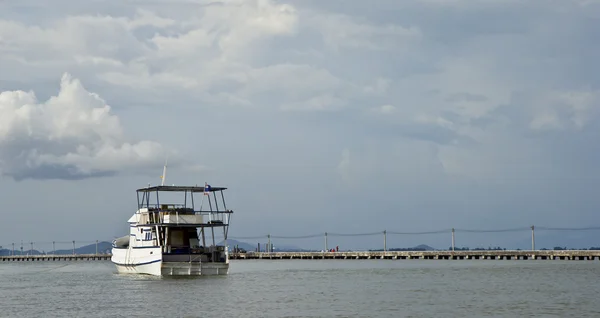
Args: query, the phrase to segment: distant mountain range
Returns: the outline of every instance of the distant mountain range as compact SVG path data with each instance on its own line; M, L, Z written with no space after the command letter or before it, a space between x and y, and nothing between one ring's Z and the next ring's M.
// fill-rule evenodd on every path
M244 242L239 241L232 239L228 239L228 244L231 250L235 247L247 251L256 251L258 247L258 244L255 245ZM290 246L280 245L282 246L274 245L274 252L303 252L318 251L313 249L305 249L298 247L294 246ZM388 251L432 251L436 249L427 245L422 244L417 246L409 248L389 248ZM261 244L260 248L263 252L265 248L265 244ZM384 249L372 249L369 251L381 251ZM218 243L219 245L223 244L223 241Z
M96 254L96 244L95 244L86 245L75 249L75 254ZM104 242L98 242L98 254L107 254L111 252L112 246L111 242L102 241ZM32 251L28 249L26 250L24 249L22 253L25 255L33 255L48 254L52 254L52 251L40 251L35 249ZM60 250L56 250L55 255L69 255L73 254L73 249L64 249ZM1 248L0 251L0 256L8 256L12 254L12 249ZM15 255L21 255L21 251L15 247Z

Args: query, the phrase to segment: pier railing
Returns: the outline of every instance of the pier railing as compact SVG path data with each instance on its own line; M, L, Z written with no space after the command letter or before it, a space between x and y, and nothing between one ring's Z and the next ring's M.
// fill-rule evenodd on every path
M273 247L272 240L276 239L287 240L299 240L306 239L323 238L323 243L324 251L332 250L329 244L330 237L337 237L380 236L382 239L382 245L383 251L388 251L388 236L436 235L448 235L450 242L450 251L457 251L456 242L456 235L462 233L511 233L522 232L530 233L531 241L531 250L536 250L536 240L535 236L536 232L557 231L600 231L600 226L586 227L552 227L538 226L530 225L532 226L522 227L499 229L474 229L452 228L428 231L408 231L386 230L361 233L344 233L328 232L305 235L299 235L295 236L266 234L262 235L237 237L229 237L230 239L241 240L261 240L267 244L263 244L264 249L262 249L259 242L256 251L273 252ZM600 242L598 242L597 246L600 246Z
M381 236L382 244L378 247L374 246L375 250L389 251L388 246L388 236L410 236L433 235L448 235L450 250L455 252L463 249L455 247L456 237L461 234L472 233L523 233L523 235L530 235L532 252L536 250L536 233L540 232L555 231L600 231L600 226L582 227L551 227L530 225L532 226L500 229L475 229L453 228L425 231L413 231L385 230L360 233L349 233L327 232L304 235L279 235L267 234L251 236L229 236L228 239L260 241L264 244L257 243L257 251L273 252L273 240L299 240L323 238L323 251L331 250L330 241L331 237L371 237ZM110 241L73 240L69 241L34 241L20 240L15 242L0 244L0 250L4 256L51 255L103 255L110 254ZM595 245L600 246L600 241ZM230 245L230 250L234 247Z

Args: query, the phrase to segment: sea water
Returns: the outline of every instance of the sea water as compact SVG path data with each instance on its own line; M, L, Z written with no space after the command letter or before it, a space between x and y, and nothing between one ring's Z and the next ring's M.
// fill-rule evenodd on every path
M119 275L110 261L45 262L0 262L0 317L489 317L518 317L522 316L559 317L600 317L600 261L475 260L232 260L229 275L216 277L176 278L161 278L143 275Z

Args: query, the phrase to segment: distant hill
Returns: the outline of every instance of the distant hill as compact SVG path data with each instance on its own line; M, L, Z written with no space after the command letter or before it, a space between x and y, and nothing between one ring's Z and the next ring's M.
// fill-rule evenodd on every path
M88 245L82 246L75 249L75 254L96 254L96 243ZM98 242L98 254L106 254L111 252L112 246L111 242L102 241L104 242ZM34 255L47 254L52 254L52 251L40 251L35 249L32 251L23 249L23 254L25 255L30 254ZM73 254L73 249L64 249L62 250L58 250L53 254L60 255L68 255ZM0 256L8 256L12 254L12 250L6 249L0 249ZM20 250L15 250L15 254L20 256Z
M284 245L280 245L274 244L274 252L310 252L319 251L321 250L306 249L295 246ZM236 246L248 252L257 250L257 244L252 244L232 239L228 239L228 245L231 250ZM388 248L389 251L432 251L436 249L432 247L424 244L422 244L417 246L409 248ZM264 251L265 243L261 243L261 250ZM383 249L370 249L370 251L383 251ZM218 245L222 245L223 241L217 243Z
M423 244L416 246L415 249L422 249L426 251L431 251L436 250L433 247Z
M229 239L228 238L227 243L231 250L232 248L236 246L241 249L248 251L254 251L256 248L256 246L251 244L239 241L233 239ZM223 245L224 243L224 241L220 241L222 242L218 242L217 245Z

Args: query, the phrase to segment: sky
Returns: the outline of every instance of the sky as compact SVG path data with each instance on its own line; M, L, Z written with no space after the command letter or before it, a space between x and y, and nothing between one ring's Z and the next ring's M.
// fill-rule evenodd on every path
M511 0L389 0L367 1L266 0L36 1L0 1L0 246L16 242L86 241L107 240L127 234L127 220L136 208L135 189L159 183L163 165L168 156L167 184L225 186L228 208L234 210L230 232L231 237L298 236L325 233L419 232L452 229L493 229L526 228L518 233L457 233L457 246L483 246L528 247L531 227L597 227L600 144L595 141L600 132L600 0L523 1ZM536 232L537 248L577 244L581 247L600 246L599 231ZM422 243L444 249L450 245L450 232L437 235L388 235L388 247L407 247ZM328 238L330 243L345 248L382 248L382 235ZM288 240L277 244L321 247L323 237L307 240Z

